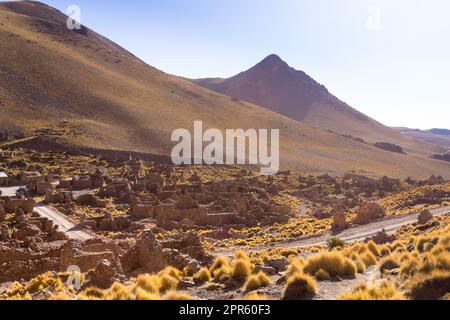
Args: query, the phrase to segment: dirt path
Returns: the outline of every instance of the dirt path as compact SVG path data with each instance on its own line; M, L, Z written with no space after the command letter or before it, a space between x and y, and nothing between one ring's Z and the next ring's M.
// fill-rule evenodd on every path
M68 220L66 216L52 207L48 206L40 205L42 206L37 206L34 210L39 216L47 218L53 221L53 223L59 227L59 231L64 232L70 239L83 241L91 239L96 236L86 231L79 228L72 222Z
M256 247L247 251L261 251L274 248L304 248L319 245L325 245L329 238L335 236L347 242L352 242L365 240L368 237L373 236L384 229L388 233L393 233L403 226L416 222L420 212L402 216L387 218L367 225L355 227L344 231L340 233L334 233L328 232L318 236L285 242L267 246ZM430 211L434 216L440 216L450 214L450 206L431 210ZM216 255L224 255L229 256L234 254L234 250L229 250L225 251L216 252Z

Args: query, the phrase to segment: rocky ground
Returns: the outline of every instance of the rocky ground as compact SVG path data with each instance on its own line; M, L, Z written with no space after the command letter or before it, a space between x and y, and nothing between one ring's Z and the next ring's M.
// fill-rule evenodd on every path
M320 176L304 176L285 171L274 177L261 177L249 168L218 166L174 166L137 160L61 153L39 153L28 150L1 150L0 171L7 173L7 178L0 181L0 299L188 299L256 299L418 298L434 290L417 288L417 283L424 283L425 274L436 276L428 280L432 289L436 281L441 281L445 292L450 265L448 253L448 219L450 199L450 182L434 176L425 181L365 177L351 174L342 177ZM433 293L433 298L443 298L446 292Z

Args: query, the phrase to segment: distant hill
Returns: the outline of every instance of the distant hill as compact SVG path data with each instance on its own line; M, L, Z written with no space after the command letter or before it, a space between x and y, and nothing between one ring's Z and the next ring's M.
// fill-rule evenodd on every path
M430 159L430 155L442 153L425 144L423 148L412 148L416 145L414 140L406 137L399 143L407 155L394 153L375 148L372 144L338 133L335 127L330 127L330 131L312 128L307 122L300 122L253 104L237 100L201 87L181 78L161 72L140 60L121 47L86 27L77 32L68 30L65 22L67 17L53 8L35 1L0 2L0 130L4 140L19 139L21 144L33 147L105 149L115 151L131 151L164 156L170 155L173 144L170 140L172 131L179 128L192 128L194 120L202 120L205 128L269 128L281 129L281 161L283 167L298 172L316 174L343 174L349 172L375 176L407 177L426 178L433 174L450 177L450 164L442 161ZM312 110L323 110L322 115L325 122L330 123L332 116L338 122L342 119L352 119L352 123L361 123L352 133L367 132L368 128L380 128L380 138L376 142L383 142L391 135L391 131L337 102L335 112L329 104L322 104L317 107L312 99ZM321 94L327 102L330 98L326 90L305 77L309 87ZM305 118L310 118L311 113L305 113ZM315 117L321 114L317 111Z
M450 134L446 134L450 131L449 130L443 129L438 129L424 130L404 128L396 128L401 132L406 135L430 144L433 144L445 147L450 148Z
M446 129L435 129L437 128L428 130L428 132L436 135L449 136L450 136L450 130Z

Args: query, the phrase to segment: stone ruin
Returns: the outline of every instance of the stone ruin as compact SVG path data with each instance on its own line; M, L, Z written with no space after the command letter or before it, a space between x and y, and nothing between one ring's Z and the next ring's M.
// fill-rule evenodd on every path
M354 223L361 225L367 224L379 219L383 218L386 216L386 212L384 208L379 205L375 203L365 203L358 209L356 219L355 217Z

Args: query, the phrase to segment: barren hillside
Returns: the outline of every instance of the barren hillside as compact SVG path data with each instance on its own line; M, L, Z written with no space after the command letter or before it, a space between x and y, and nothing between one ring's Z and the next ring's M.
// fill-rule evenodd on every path
M25 1L0 3L0 129L7 131L11 137L43 136L63 146L86 147L105 149L138 151L147 153L168 155L173 145L170 140L171 131L178 128L192 128L194 120L203 120L205 128L279 128L281 132L281 154L283 167L308 173L323 173L340 174L351 171L368 175L409 176L424 178L432 174L450 177L450 164L428 158L441 150L409 153L405 155L384 151L342 135L318 129L252 104L236 101L229 97L204 89L181 78L166 74L146 64L115 44L86 28L78 32L69 31L65 25L65 16L56 10L38 2Z

